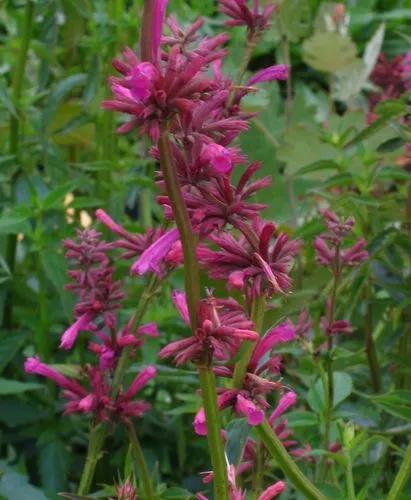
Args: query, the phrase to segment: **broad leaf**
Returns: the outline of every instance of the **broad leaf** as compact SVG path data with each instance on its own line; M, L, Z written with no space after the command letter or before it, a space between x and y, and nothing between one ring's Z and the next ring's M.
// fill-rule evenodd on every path
M317 32L311 37L303 42L303 59L307 64L317 70L329 73L334 73L348 67L355 62L357 49L354 43L348 38L336 33L321 33Z

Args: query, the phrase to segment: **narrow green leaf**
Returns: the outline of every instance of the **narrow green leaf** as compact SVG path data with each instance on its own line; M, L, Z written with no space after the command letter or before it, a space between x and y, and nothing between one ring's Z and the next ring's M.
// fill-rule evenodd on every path
M8 90L6 85L3 79L0 79L0 101L9 112L11 114L16 118L18 118L18 116L14 105L8 93Z

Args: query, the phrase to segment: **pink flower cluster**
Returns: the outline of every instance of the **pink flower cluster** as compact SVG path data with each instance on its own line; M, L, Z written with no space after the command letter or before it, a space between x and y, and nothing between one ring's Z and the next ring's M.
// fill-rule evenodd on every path
M345 267L353 267L361 265L368 257L365 240L361 238L350 247L343 247L344 239L348 237L352 231L355 221L352 216L344 220L338 217L337 214L329 210L325 210L321 213L328 231L315 238L314 243L314 247L316 254L316 259L319 265L329 267L334 277L335 282L338 281ZM335 320L334 313L335 304L333 298L328 298L326 305L326 314L321 319L320 326L325 335L328 336L340 333L352 333L352 328L346 320Z
M158 336L156 323L149 323L135 327L133 316L124 327L118 331L117 311L120 307L124 295L121 282L113 279L114 268L111 263L109 252L117 247L124 248L123 241L116 243L107 243L101 239L101 234L94 230L77 231L77 240L65 240L64 245L67 250L66 257L71 265L68 274L72 282L65 287L74 293L80 298L73 312L78 319L62 334L60 345L62 349L72 349L80 331L86 331L94 338L89 344L89 350L96 355L95 367L87 364L81 368L79 374L84 384L66 377L53 368L43 363L36 357L31 357L26 360L24 367L26 372L48 378L63 389L63 394L66 400L65 414L84 413L93 415L97 420L115 420L141 416L151 407L147 402L134 399L136 395L156 374L156 369L153 365L143 368L126 391L122 387L114 388L112 384L113 376L122 353L127 347L130 357L144 342L146 337ZM143 254L146 243L146 238L136 239L141 245L133 247L133 255Z

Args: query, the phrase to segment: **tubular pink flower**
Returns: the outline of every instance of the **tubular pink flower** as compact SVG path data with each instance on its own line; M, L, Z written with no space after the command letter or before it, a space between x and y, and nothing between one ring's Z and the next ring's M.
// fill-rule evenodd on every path
M341 258L345 265L351 266L355 266L359 265L363 262L368 258L368 253L365 249L366 245L366 242L362 237L357 243L350 248L342 250L341 254Z
M283 492L285 491L286 487L285 483L282 481L278 481L264 490L262 494L259 496L258 500L271 500L279 495Z
M186 297L186 294L183 292L178 290L174 290L172 293L172 300L181 317L186 324L189 325L190 323L188 308Z
M138 328L137 333L139 335L146 335L154 338L159 336L159 332L157 327L157 323L153 322L149 323L147 323L142 325Z
M262 357L278 344L290 342L295 339L295 329L293 324L289 321L287 321L269 330L264 337L259 340L254 349L249 365L249 370L254 371Z
M75 342L80 331L85 329L88 327L94 316L91 312L86 312L79 317L63 334L61 338L59 347L66 350L70 350L73 346Z
M152 90L154 80L158 77L158 72L151 62L143 62L132 68L131 73L122 85L127 87L130 91L131 96L138 101L145 102L150 97Z
M179 232L177 228L175 228L168 231L143 252L137 261L132 265L131 271L137 274L142 275L150 271L155 273L161 275L160 263L164 260L168 253L179 238Z
M78 401L78 409L81 411L85 412L85 413L93 411L95 408L97 403L95 395L91 394L90 394Z
M270 425L274 425L273 424L277 418L287 411L289 407L295 404L297 399L295 392L289 391L281 397L279 402L277 406L270 416L269 421Z
M153 378L156 376L157 372L156 368L153 366L148 366L141 371L136 377L132 383L129 388L124 394L124 399L130 399L140 390Z
M248 87L258 83L266 82L276 80L284 80L288 79L289 74L289 70L288 66L282 64L280 65L276 65L265 68L259 71L252 77L251 77L247 83Z
M193 422L193 426L196 433L198 435L204 436L207 435L207 430L205 414L204 408L200 408L195 417Z
M36 357L27 358L24 364L24 369L26 373L39 375L48 378L52 380L59 386L77 395L84 396L88 393L76 382L70 380L55 370L51 368L47 365L43 363Z
M335 251L330 249L325 241L322 237L319 236L314 239L314 248L316 252L316 257L317 263L324 266L328 266L332 262L335 257Z
M233 163L230 151L226 148L218 144L214 143L210 143L203 146L202 157L203 160L209 162L215 171L220 174L228 174L232 171Z
M97 209L95 213L96 218L101 222L111 231L115 234L116 234L127 239L129 237L129 233L121 226L114 221L103 209Z
M253 426L259 425L263 422L264 418L264 412L260 409L251 401L247 399L240 394L238 394L237 397L235 407L236 412L246 417L249 424Z

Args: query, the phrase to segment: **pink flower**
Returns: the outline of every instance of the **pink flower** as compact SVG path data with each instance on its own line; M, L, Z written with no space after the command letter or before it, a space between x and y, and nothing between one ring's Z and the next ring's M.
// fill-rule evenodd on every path
M297 396L293 391L289 391L281 397L277 406L270 416L268 421L272 426L276 419L286 412L289 408L295 404L297 400Z
M345 249L341 251L341 258L345 265L351 266L355 266L359 265L363 262L368 259L368 253L365 249L366 245L366 241L362 238L350 248Z
M288 235L281 233L274 237L276 229L275 225L255 219L251 225L237 221L237 226L242 233L240 237L236 239L231 234L225 233L209 236L209 240L217 246L218 250L210 249L204 246L199 247L197 253L200 261L208 271L210 277L214 279L222 279L226 281L229 287L241 289L246 292L248 299L263 294L283 293L291 287L290 273L294 257L298 252L300 245L299 241L290 241Z
M78 384L78 383L67 378L55 370L51 368L47 365L43 363L36 357L30 357L25 360L24 367L25 372L31 374L36 374L48 378L54 382L61 387L71 392L83 397L88 393Z
M201 408L197 413L194 419L193 423L194 429L197 435L201 435L202 436L207 435L207 430L205 412L203 408Z
M190 322L188 307L185 293L181 291L177 290L172 291L172 300L175 306L184 322L189 326Z
M265 68L257 72L247 83L248 87L258 83L266 82L276 80L284 80L288 79L289 74L289 70L288 66L282 64L280 65L276 65Z
M285 483L283 481L279 481L266 488L263 492L259 497L258 500L271 500L279 495L283 492L285 491L286 487Z
M137 491L133 485L129 480L128 480L121 484L116 486L116 499L119 500L138 500Z
M150 271L160 275L162 274L160 266L172 248L179 238L179 232L177 228L175 228L168 231L143 252L139 259L134 263L131 269L132 272L142 275Z
M202 156L203 160L208 161L216 172L222 174L226 174L230 173L233 167L233 162L229 150L222 146L218 144L214 143L210 143L203 146Z
M287 321L268 331L265 336L258 340L249 363L249 370L252 371L256 370L261 359L277 345L283 343L288 343L295 339L295 329L291 321Z
M252 322L246 318L240 305L235 300L221 300L211 296L200 302L198 310L198 326L193 336L172 342L163 348L159 354L160 358L173 357L177 366L190 361L200 361L208 363L214 358L221 360L226 360L233 356L243 340L252 341L258 339L258 334L254 331ZM185 293L180 292L174 295L174 300L184 320L188 320L187 314Z
M90 324L90 322L94 319L94 315L89 311L80 316L63 334L61 338L59 347L63 349L68 350L72 348L75 342L80 331L87 329Z
M326 242L322 237L319 236L314 239L314 246L316 253L316 260L318 264L324 266L328 266L332 263L335 258L335 249L331 250L328 246Z
M260 425L264 420L264 412L260 409L250 400L244 397L240 394L238 394L236 400L235 409L239 414L244 415L247 419L248 423L253 426Z
M231 19L225 22L226 26L246 26L251 33L258 33L264 30L268 27L270 17L277 7L274 4L268 3L263 7L260 6L259 0L253 0L253 4L252 8L248 8L246 0L220 0L220 11L231 18Z

